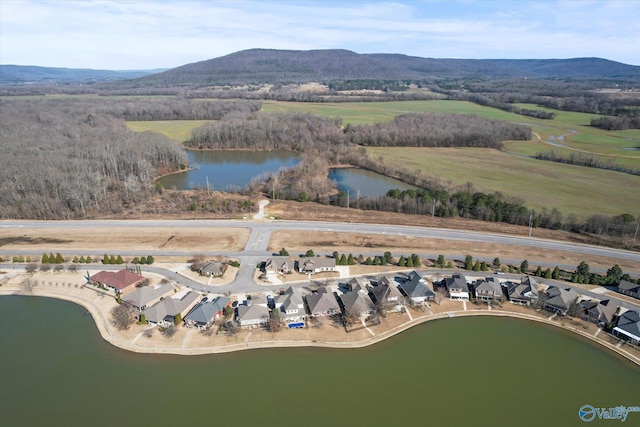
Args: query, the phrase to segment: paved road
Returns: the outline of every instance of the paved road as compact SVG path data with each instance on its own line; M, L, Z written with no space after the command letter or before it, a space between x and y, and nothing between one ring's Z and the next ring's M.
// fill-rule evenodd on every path
M297 221L204 220L107 220L105 221L57 221L43 222L21 221L0 221L0 237L3 229L16 228L68 228L72 229L89 228L129 227L133 228L148 227L180 228L191 227L236 228L250 228L251 232L244 250L240 252L205 252L206 256L224 255L240 259L241 267L233 283L225 286L206 286L173 272L157 267L144 266L145 270L167 276L178 283L200 291L231 292L253 292L265 289L253 281L256 265L270 255L267 249L272 232L279 230L307 231L376 234L491 243L519 245L551 250L607 257L636 262L639 270L628 272L636 276L640 274L640 253L596 246L554 241L534 238L458 230L403 226L348 223L334 223ZM193 252L156 250L145 253L156 256L190 256ZM0 250L1 255L28 255L39 256L43 250ZM86 255L101 256L101 251L83 251ZM137 252L118 252L126 256L137 256L141 254ZM72 254L78 251L67 251L62 254ZM98 265L91 268L102 269L105 267ZM11 263L2 268L11 268Z

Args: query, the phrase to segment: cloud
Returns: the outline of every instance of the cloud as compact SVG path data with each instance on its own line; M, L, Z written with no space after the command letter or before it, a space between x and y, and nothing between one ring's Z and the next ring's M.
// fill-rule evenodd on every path
M638 63L640 39L635 20L640 14L640 2L622 1L562 1L558 2L468 1L461 2L415 1L378 2L370 1L116 1L65 1L5 0L0 2L0 62L7 63L118 69L134 69L172 67L255 47L290 49L342 48L364 53L383 52L435 57L512 58L535 58L597 56L629 63Z

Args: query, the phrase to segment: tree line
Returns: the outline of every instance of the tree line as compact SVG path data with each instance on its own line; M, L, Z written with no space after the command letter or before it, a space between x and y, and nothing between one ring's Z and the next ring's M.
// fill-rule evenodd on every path
M615 161L598 158L590 154L579 152L572 152L566 155L559 153L554 150L541 152L534 155L533 158L543 160L569 164L595 168L611 170L636 175L640 175L640 170L615 163Z

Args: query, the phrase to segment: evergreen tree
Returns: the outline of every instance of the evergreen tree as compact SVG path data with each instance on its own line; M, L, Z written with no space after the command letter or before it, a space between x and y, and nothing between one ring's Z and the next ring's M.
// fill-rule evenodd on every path
M153 264L155 260L153 256L149 255L148 257L147 255L147 264L149 265Z
M43 253L41 261L41 264L48 264L49 262L49 258L47 254L45 253Z
M494 268L496 269L500 268L501 264L501 262L499 258L497 256L495 259L494 257L493 264L492 262Z
M609 285L618 286L624 274L621 268L617 264L607 270L606 278L605 278L604 282Z
M552 279L556 279L555 280L559 279L560 273L559 267L557 266L556 265L552 273Z
M78 261L80 263L85 263L86 261L84 257L85 256L81 256Z
M118 255L117 259L116 260L116 264L120 265L124 263L123 258L122 259L121 255Z
M109 256L105 253L102 260L102 263L106 265L110 264L110 260Z
M408 257L406 263L406 267L411 268L413 268L414 267L412 257Z
M365 265L372 265L372 261L371 257L367 257L365 261Z
M338 251L334 251L332 255L333 258L337 260L338 260L339 256L339 255Z
M147 264L147 258L145 256L141 256L139 262L139 264L143 264L141 265Z
M175 315L174 319L174 323L176 326L179 325L182 320L181 314L179 313Z
M445 260L444 255L440 254L442 255L438 255L438 257L435 263L435 266L439 268L444 268L445 266Z
M77 264L79 261L78 257L76 256L75 255L72 261L74 264Z
M526 274L528 270L529 266L528 261L526 258L524 261L523 260L520 266L520 269L523 274Z
M345 254L343 253L339 259L338 265L347 265L347 259Z
M412 260L414 267L419 267L421 264L420 258L419 258L418 254L412 254Z
M140 262L139 256L138 258L136 255L132 261L133 264L139 264Z
M289 254L287 250L283 247L279 252L280 256L289 256Z
M472 270L473 268L473 259L471 255L467 255L465 258L465 270Z
M480 269L481 267L481 271L488 271L488 267L486 262L484 261L482 261L481 264Z
M109 264L115 265L116 263L116 259L114 255L111 255L109 258Z
M380 257L379 256L375 256L373 261L373 265L380 266L378 265L382 265L382 261Z
M541 266L538 266L535 272L535 276L540 277L542 276L542 271Z
M64 259L62 255L59 252L56 254L55 261L57 264L61 264L64 263Z
M86 263L89 264L93 262L93 260L91 256L87 256L85 260Z
M473 266L473 271L479 271L481 270L479 261L477 260L476 260Z
M143 312L142 314L140 314L139 318L139 322L144 324L148 322L146 320L146 316Z
M311 249L309 249L305 254L304 256L307 257L314 257L315 255L313 250Z
M391 263L392 259L393 258L392 253L387 251L386 253L385 251L382 261L382 263L386 265Z
M50 251L49 256L48 263L52 264L56 262L56 258L54 254L51 252Z
M552 272L550 268L547 268L544 273L544 278L547 279L551 279L552 277Z
M352 254L350 253L347 260L347 265L355 265L355 261Z
M405 267L406 265L406 260L404 256L402 255L401 255L398 261L398 266L401 267Z

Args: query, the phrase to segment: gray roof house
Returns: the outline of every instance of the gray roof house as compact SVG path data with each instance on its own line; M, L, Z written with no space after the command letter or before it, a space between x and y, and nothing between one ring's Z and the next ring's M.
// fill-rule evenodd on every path
M550 286L547 291L548 298L544 305L545 310L563 315L567 314L568 311L572 304L576 301L579 296L577 292L570 288L561 288L554 286Z
M483 280L478 281L475 287L476 299L483 301L503 301L503 293L501 285L498 279L494 277L488 277Z
M251 328L265 325L269 322L270 316L270 312L269 308L261 305L252 305L248 306L237 306L237 319L242 328Z
M276 256L266 260L264 268L265 273L270 274L286 274L294 271L295 264L293 259L287 256Z
M326 288L320 288L318 292L310 294L305 296L308 312L312 316L316 317L331 316L340 313L340 307L333 293L326 290Z
M376 308L373 302L369 296L362 292L356 292L352 291L341 295L340 298L345 314L350 313L358 315L363 319L376 312Z
M134 307L139 311L144 311L147 307L157 303L161 299L173 293L174 289L172 285L168 283L164 284L161 284L136 288L136 290L122 297L122 301Z
M370 292L377 307L390 312L395 312L403 310L404 306L404 297L398 288L394 285L390 285L386 283L381 283L379 282L377 286L371 288Z
M199 274L206 276L213 277L218 277L223 276L225 272L227 267L227 263L222 262L218 261L208 261L201 266L198 270Z
M213 324L214 320L223 315L224 310L231 302L230 298L224 297L219 297L214 300L200 303L196 306L185 316L184 321L186 327L194 327L200 329L207 329Z
M636 298L640 299L640 285L626 280L622 280L617 288L617 291L623 294Z
M300 290L289 287L283 294L278 295L274 298L275 308L278 309L279 318L288 322L298 322L304 319L306 312L304 306L304 301Z
M298 271L301 273L310 274L322 272L332 271L336 271L336 262L335 258L319 257L312 257L308 258L301 258L298 263Z
M622 314L618 319L616 327L613 328L613 334L628 341L632 344L636 345L640 345L640 314L636 311L630 310Z
M527 305L531 305L531 303L537 301L539 285L534 279L529 276L525 276L519 284L510 282L508 283L507 288L509 301L514 304Z
M451 278L446 278L444 282L446 288L448 293L449 293L450 299L459 300L469 300L469 288L467 283L465 277L458 274L454 274Z
M370 285L370 281L362 277L352 277L346 284L347 289L350 291L354 291L368 293L368 288Z
M154 305L143 310L141 316L143 313L148 324L164 327L174 324L175 316L179 314L182 318L199 302L201 295L193 291L182 291L165 298Z
M588 300L580 302L580 308L583 312L582 319L604 326L612 322L619 307L610 300L597 301Z
M421 304L427 301L433 301L435 297L435 293L428 287L425 279L417 272L414 271L409 274L407 280L400 283L399 287L407 296L413 304Z

